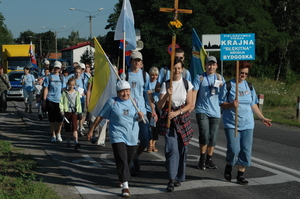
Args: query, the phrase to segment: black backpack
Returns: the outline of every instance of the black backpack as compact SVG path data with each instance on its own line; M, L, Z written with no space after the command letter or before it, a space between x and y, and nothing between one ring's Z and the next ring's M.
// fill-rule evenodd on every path
M227 95L226 93L227 99L228 99L230 92L231 88L231 84L230 81L227 81L226 83ZM253 90L253 86L252 83L246 81L248 85L248 86L250 89L251 92Z
M183 80L186 91L187 93L189 89L188 81L184 78L182 78ZM166 84L166 88L167 90L170 86L170 80L168 80L164 83Z

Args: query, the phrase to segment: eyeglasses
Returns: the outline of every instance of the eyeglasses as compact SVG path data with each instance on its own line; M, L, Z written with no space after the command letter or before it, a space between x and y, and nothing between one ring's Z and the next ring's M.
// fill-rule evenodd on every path
M248 73L244 72L240 72L240 74L244 74L244 75L248 76Z
M176 60L177 59L183 60L184 57L180 57L176 56Z
M139 62L142 60L140 59L134 59L134 61Z

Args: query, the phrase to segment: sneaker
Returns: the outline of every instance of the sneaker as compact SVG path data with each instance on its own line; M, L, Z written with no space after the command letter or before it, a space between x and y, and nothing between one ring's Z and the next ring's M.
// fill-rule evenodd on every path
M28 112L28 108L25 108L25 112Z
M63 141L61 137L61 135L57 135L57 140L58 142L62 142Z
M209 169L217 169L217 167L210 158L209 160L206 160L205 167Z
M76 144L75 144L74 148L76 151L79 147L80 148L81 145L78 143Z
M31 109L29 109L29 113L33 113Z
M54 135L51 140L51 142L56 142L56 137Z
M205 170L206 169L205 165L205 161L200 158L199 157L199 161L197 167L197 168L201 170Z
M237 182L242 185L248 185L249 182L242 176L238 176L237 178Z
M135 168L135 171L138 172L140 171L140 166L139 159L135 157L133 160L133 164Z
M182 185L181 184L179 180L174 180L173 184L174 182L174 187L178 187Z
M40 120L43 120L43 117L40 113L38 116Z
M168 183L167 188L166 188L168 192L172 192L174 189L175 184L174 186L174 180L170 180Z

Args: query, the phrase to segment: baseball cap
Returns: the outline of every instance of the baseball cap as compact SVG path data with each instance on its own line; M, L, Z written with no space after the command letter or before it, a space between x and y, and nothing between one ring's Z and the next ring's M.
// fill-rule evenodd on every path
M130 89L130 84L126 81L125 81L121 80L123 81L118 81L116 85L116 90L118 91L126 89Z
M132 59L139 59L143 60L143 56L142 55L139 51L132 51L131 56Z
M82 69L86 69L85 64L84 63L80 63L81 70Z
M61 62L57 61L55 61L54 64L54 66L52 67L57 68L61 68L61 64L62 66Z
M210 62L214 62L217 63L217 61L216 57L212 56L210 56L206 58L206 63Z
M51 63L47 60L45 60L44 63L45 65L49 65Z

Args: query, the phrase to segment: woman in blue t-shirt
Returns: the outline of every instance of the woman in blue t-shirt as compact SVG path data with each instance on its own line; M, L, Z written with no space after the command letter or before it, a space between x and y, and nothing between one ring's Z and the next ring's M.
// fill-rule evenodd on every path
M87 135L89 141L93 136L94 129L97 127L104 118L110 120L109 127L109 135L113 150L117 169L120 186L122 187L122 197L130 197L128 182L131 178L130 168L130 164L132 163L137 146L138 140L139 127L138 122L143 116L143 112L137 112L136 108L134 107L133 102L129 99L131 91L130 84L126 81L119 81L116 86L117 93L117 97L112 98L108 99L94 122ZM139 108L141 104L137 104Z
M256 93L254 89L251 84L246 81L251 66L249 62L240 61L239 70L238 95L238 100L235 99L236 93L236 83L235 79L229 80L231 81L225 83L222 87L219 96L219 103L223 110L223 119L224 129L227 141L227 145L226 160L227 164L225 168L224 177L227 181L231 181L231 173L233 164L238 166L237 182L243 185L247 185L248 181L243 177L246 166L251 166L251 158L253 137L254 121L253 113L255 113L265 126L269 127L272 125L270 119L265 118L259 109L257 105L258 101ZM237 106L238 108L238 135L239 136L235 137L235 112ZM231 86L226 85L230 84Z

